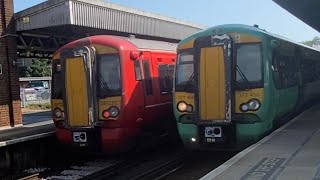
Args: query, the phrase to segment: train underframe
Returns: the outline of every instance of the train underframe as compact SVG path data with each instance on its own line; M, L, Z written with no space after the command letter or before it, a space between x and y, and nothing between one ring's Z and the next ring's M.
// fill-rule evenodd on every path
M250 126L261 127L265 127L266 122L259 122L261 123L247 124L241 124L231 123L222 125L216 124L218 125L206 125L186 124L178 123L178 129L185 147L190 150L215 150L220 151L218 150L229 151L237 151L241 150L255 142L256 142L263 137L270 131L262 131L258 133L248 133L244 132L244 128L238 126L247 126L248 129ZM206 131L212 131L211 135L206 135Z
M73 149L89 151L95 152L114 153L123 152L127 151L133 147L136 141L137 133L138 135L139 129L137 128L108 128L99 127L95 128L70 129L56 129L56 135L59 141L64 145L72 148Z

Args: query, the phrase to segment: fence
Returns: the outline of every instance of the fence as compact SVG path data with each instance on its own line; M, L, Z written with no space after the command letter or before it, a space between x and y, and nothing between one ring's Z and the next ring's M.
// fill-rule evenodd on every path
M21 89L20 91L21 107L26 107L31 104L41 104L50 103L51 95L51 90L49 89L37 89L39 90L33 89Z

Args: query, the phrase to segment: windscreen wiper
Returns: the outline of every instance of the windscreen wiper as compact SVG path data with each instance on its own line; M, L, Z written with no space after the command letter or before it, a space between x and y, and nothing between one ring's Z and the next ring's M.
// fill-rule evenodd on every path
M99 72L99 76L100 84L101 86L104 91L108 91L106 92L109 93L110 89L107 83L104 79L100 73ZM103 93L99 92L104 95L106 94L104 93Z
M189 87L191 83L194 79L194 71L190 76L187 82L184 87L184 91L186 91L188 87L188 85Z
M246 76L245 75L241 70L239 66L237 65L236 64L236 69L238 72L241 78L245 83L243 84L249 85L250 83ZM245 86L244 88L246 88Z

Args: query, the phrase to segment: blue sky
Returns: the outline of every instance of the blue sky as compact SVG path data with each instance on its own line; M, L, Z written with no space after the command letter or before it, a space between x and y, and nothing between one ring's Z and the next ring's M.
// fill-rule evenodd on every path
M251 25L258 24L260 28L283 36L299 42L312 39L316 36L320 36L320 34L312 28L301 21L279 6L271 0L199 0L195 1L187 0L108 0L111 2L155 13L162 15L176 18L207 26L212 26L222 24L238 23ZM46 0L14 0L15 12L25 9Z

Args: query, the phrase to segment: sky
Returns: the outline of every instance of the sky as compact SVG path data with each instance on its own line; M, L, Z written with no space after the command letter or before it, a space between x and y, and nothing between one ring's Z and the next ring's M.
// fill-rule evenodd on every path
M188 0L104 0L106 1L133 8L135 8L146 11L187 21L209 27L217 25L237 23L251 25L257 24L261 28L273 33L279 34L280 35L299 42L308 40L312 40L316 36L320 36L318 32L279 6L271 0L198 0L194 1ZM14 0L15 13L37 4L46 1L44 0Z

